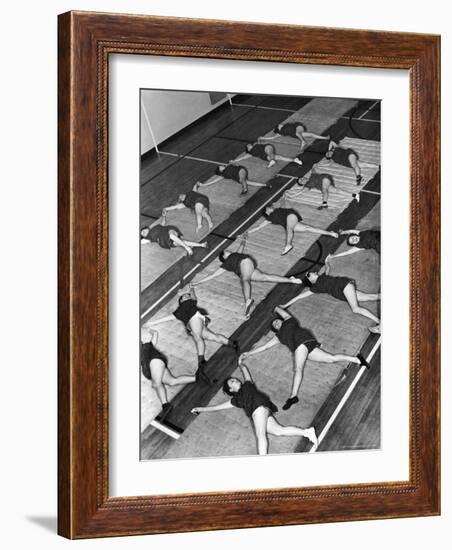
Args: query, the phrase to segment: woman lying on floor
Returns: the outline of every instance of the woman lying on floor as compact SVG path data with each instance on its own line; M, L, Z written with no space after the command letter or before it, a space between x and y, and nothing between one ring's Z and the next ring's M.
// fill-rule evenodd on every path
M305 277L304 282L308 288L304 289L300 294L280 307L285 309L296 302L312 295L324 293L342 301L347 302L352 312L363 316L375 322L375 326L369 327L369 331L375 333L380 333L380 319L367 309L361 306L361 302L376 301L380 299L380 293L366 293L357 289L355 280L348 277L331 276L325 273L327 268L323 266L319 272L308 272Z
M293 240L296 233L306 232L338 238L338 233L311 226L302 222L302 217L297 211L291 208L280 207L276 209L274 205L269 205L264 208L263 216L265 220L257 226L246 233L249 235L258 231L269 224L278 225L284 228L286 236L285 239L285 246L281 255L285 255L293 249ZM285 206L284 198L281 205Z
M317 340L311 330L300 326L297 320L280 306L277 306L274 310L278 317L271 322L271 330L276 334L269 341L262 345L251 349L251 350L240 355L243 359L255 354L265 351L280 343L288 347L293 355L293 376L291 392L289 397L283 406L283 410L288 410L290 407L299 402L298 393L302 382L304 369L307 359L317 362L330 364L337 362L344 361L368 367L368 365L364 358L359 354L356 357L342 354L332 354L320 349L321 344Z
M262 271L257 267L257 261L251 256L244 253L246 242L246 238L244 235L236 252L225 250L219 254L219 258L221 265L216 271L193 284L195 286L202 284L223 274L227 271L234 273L240 279L245 305L245 318L249 317L254 301L251 297L252 291L252 282L277 283L282 283L301 284L301 279L294 277L287 277L274 274L269 274Z
M264 183L255 182L248 179L248 171L246 167L231 163L227 165L218 166L215 171L216 177L213 178L204 183L198 181L194 187L194 191L198 191L199 188L207 187L223 180L230 180L239 183L242 187L241 195L247 194L248 190L248 185L256 187L266 187L268 186Z
M239 161L244 160L251 157L257 158L262 160L268 162L267 168L270 168L276 164L276 161L281 161L289 163L294 162L297 164L302 165L302 160L296 157L294 158L284 156L276 153L276 150L273 144L248 143L246 146L246 152L236 159Z
M201 243L186 240L182 238L183 236L182 232L177 226L167 225L166 213L162 212L162 221L157 220L150 225L142 228L141 231L141 244L145 244L149 242L156 242L161 248L168 249L179 247L183 248L190 257L193 253L193 247L207 248L207 242Z
M281 436L306 437L317 449L318 442L314 427L304 428L293 426L283 426L276 419L274 415L278 409L267 394L258 389L253 381L249 370L243 361L239 360L239 366L243 376L244 382L235 377L228 378L223 385L223 391L232 399L217 405L193 408L191 412L195 414L224 410L236 407L243 409L246 415L251 419L255 433L258 455L268 455L268 435Z
M207 311L203 308L198 306L198 300L194 289L190 286L188 290L184 290L180 295L177 309L171 314L156 320L149 321L148 326L153 326L176 319L182 322L195 344L198 356L198 369L196 373L196 379L208 384L210 384L210 380L205 371L206 361L205 357L206 341L210 341L233 347L238 354L238 341L232 340L221 334L216 333L208 328L210 321Z
M167 213L169 211L187 208L191 209L194 212L196 221L196 232L201 231L203 220L206 220L209 230L213 229L213 224L209 209L210 209L210 202L207 196L197 192L198 184L195 184L194 189L184 194L180 194L178 198L178 202L174 205L164 208L163 213Z
M306 143L306 139L321 140L330 140L330 136L324 136L308 131L304 123L297 121L293 122L280 123L273 130L274 136L264 137L260 138L260 140L273 140L281 136L285 136L294 138L299 140L301 149L305 147Z
M148 327L142 327L141 332L141 368L143 374L152 384L162 405L162 413L166 415L170 411L171 406L168 402L166 388L165 386L172 386L189 384L195 382L196 376L186 374L175 377L171 373L168 367L168 359L163 353L156 348L158 340L158 332Z

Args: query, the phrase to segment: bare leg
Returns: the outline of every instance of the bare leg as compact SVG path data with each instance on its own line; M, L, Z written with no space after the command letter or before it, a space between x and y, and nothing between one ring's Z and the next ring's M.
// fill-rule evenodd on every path
M298 222L298 218L294 214L290 214L287 219L286 232L286 240L285 247L282 253L284 255L288 253L293 247L293 242L295 227Z
M375 301L380 300L381 295L378 293L365 293L361 291L357 290L356 289L356 293L358 301L358 302Z
M201 316L195 315L190 319L189 323L189 327L191 331L191 335L195 343L198 355L203 358L205 353L205 343L203 337L204 324L204 320Z
M202 335L205 340L212 341L223 344L224 345L228 345L229 343L229 339L223 335L216 333L215 333L206 327L204 326L203 330Z
M304 345L300 345L295 351L293 361L294 361L293 368L293 375L292 388L290 398L296 397L298 394L300 386L302 381L304 369L305 364L308 357L308 348Z
M301 284L301 280L295 277L286 277L278 275L265 273L256 268L253 272L251 278L252 281L270 283L284 283Z
M361 307L358 303L357 294L355 287L353 283L349 283L344 290L344 295L353 313L355 313L367 317L379 325L380 321L375 315L365 308Z
M253 412L252 419L254 428L257 442L258 454L261 455L266 455L268 452L267 425L267 423L269 416L269 412L267 408L260 406Z
M185 249L188 255L192 255L194 253L188 244L188 243L181 239L175 234L170 233L169 237L175 245L179 246Z
M258 182L251 181L249 180L245 180L247 181L247 185L257 187L267 187L267 184Z
M196 203L194 208L196 220L196 231L198 232L202 227L202 213L204 209L203 205L199 203Z
M312 441L315 434L314 428L303 428L296 426L284 426L279 423L271 414L267 421L267 431L270 435L281 436L297 436L306 437Z
M356 364L361 364L361 361L356 357L343 354L338 354L334 355L327 352L317 347L312 350L309 354L309 359L318 362L329 363L333 363L343 361L350 362Z
M152 385L156 392L158 396L161 403L164 404L168 402L166 390L163 384L163 378L166 367L164 362L160 359L155 358L150 361L150 369L151 373Z
M181 375L177 377L173 376L169 370L165 369L163 376L163 384L170 386L182 385L191 383L195 382L196 379L194 375Z
M202 217L207 221L210 231L213 227L213 222L208 209L206 208L204 208L202 212Z
M361 175L361 171L357 156L353 154L352 153L349 157L349 161L354 171L356 176L357 184L360 184L362 179Z
M251 297L252 291L251 280L254 270L254 266L251 261L242 261L240 268L241 270L241 275L240 279L242 291L245 303L245 316L248 315L253 302Z

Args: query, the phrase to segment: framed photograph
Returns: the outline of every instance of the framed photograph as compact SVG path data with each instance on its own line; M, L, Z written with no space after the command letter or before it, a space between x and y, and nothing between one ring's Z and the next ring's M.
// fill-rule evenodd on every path
M69 538L81 538L433 515L440 511L439 363L439 177L439 36L81 12L59 15L59 534Z

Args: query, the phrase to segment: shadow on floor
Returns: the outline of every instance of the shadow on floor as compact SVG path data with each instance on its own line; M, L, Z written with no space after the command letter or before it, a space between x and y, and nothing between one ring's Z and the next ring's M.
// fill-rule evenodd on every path
M57 532L57 518L54 516L29 516L25 519L43 528L48 531L55 533Z

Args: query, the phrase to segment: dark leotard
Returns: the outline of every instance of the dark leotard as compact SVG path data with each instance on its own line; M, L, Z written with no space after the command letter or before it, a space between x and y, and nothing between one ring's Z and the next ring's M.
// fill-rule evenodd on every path
M166 356L155 347L151 342L146 343L141 343L141 347L140 358L142 373L147 379L151 380L150 362L154 359L160 359L167 366L168 361Z
M339 277L331 276L324 274L319 276L316 283L310 287L311 292L316 293L325 293L330 295L339 300L346 301L344 294L344 290L350 283L354 283L353 279L346 277Z
M299 122L292 122L284 124L277 132L281 135L295 138L298 138L297 134L296 136L296 131L298 127L302 127L304 129L301 131L305 132L306 128L303 123Z
M178 320L182 321L187 328L189 322L194 315L199 312L204 316L208 315L205 309L197 307L197 300L193 299L188 299L181 302L178 307L173 313L173 314Z
M210 203L209 198L205 195L198 193L194 191L187 192L183 201L183 204L190 209L194 209L196 204L202 204L205 208L209 209Z
M178 227L169 225L167 226L157 225L151 228L147 236L141 238L147 239L152 242L158 243L161 247L165 249L169 249L175 246L169 235L170 230L175 231L178 237L182 237L182 233Z
M359 160L359 156L353 149L349 148L347 149L339 147L336 147L333 152L332 160L336 163L343 166L347 167L351 167L349 159L350 155L354 154Z
M238 392L234 394L231 400L231 404L238 408L242 408L248 417L251 417L256 409L262 406L267 408L272 414L278 411L277 406L273 403L268 395L257 388L254 383L250 381L246 381L241 386Z
M323 180L326 178L330 181L331 185L335 186L333 178L330 174L322 173L311 173L310 179L306 182L304 186L309 189L317 189L320 191L322 191Z
M373 249L380 253L380 242L381 234L379 230L364 230L359 232L359 241L357 245L352 245L359 248L368 249Z
M268 160L268 155L266 151L267 146L269 145L261 144L255 144L251 149L250 151L247 151L247 153L254 157L256 157L266 161Z
M289 215L293 214L297 216L298 221L302 221L302 217L300 215L297 211L293 209L281 208L276 208L272 213L268 215L264 213L263 216L266 220L270 221L273 224L283 226L281 227L286 228L287 224L287 219Z
M240 183L240 171L244 169L246 173L245 177L248 178L248 170L243 166L230 164L225 167L225 168L223 172L218 172L218 175L220 175L224 178L233 180L239 183Z
M300 345L305 345L310 353L315 348L320 346L313 333L308 329L301 327L296 319L293 317L282 322L282 326L276 334L281 343L287 346L293 354Z
M254 268L258 267L257 266L257 262L252 256L245 254L235 252L230 254L221 265L222 268L228 271L235 273L239 277L241 277L241 271L240 266L242 261L248 258L253 262Z

